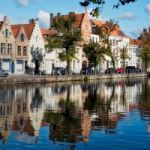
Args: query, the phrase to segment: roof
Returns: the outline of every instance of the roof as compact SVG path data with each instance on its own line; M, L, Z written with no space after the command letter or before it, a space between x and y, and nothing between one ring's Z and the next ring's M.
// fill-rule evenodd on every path
M140 46L142 43L142 41L138 39L130 39L130 45L135 45Z
M0 21L0 30L2 26L3 25L3 21Z
M30 38L32 34L33 30L35 26L35 24L33 23L29 24L21 24L11 25L11 27L14 37L18 37L17 36L21 28L22 27L23 27L28 38Z
M117 25L114 31L111 32L111 35L116 36L128 37L122 32L124 31L121 31L120 27ZM95 19L91 19L91 23L97 26L97 27L101 27L105 26L106 22Z
M41 29L41 31L42 35L51 36L55 35L57 32L56 30L52 29Z
M62 17L62 18L67 19L68 19L69 16L75 16L76 20L75 23L74 27L75 25L75 28L81 28L82 21L84 17L85 13L77 14L73 13L72 14L57 16L56 15L53 19L55 20Z

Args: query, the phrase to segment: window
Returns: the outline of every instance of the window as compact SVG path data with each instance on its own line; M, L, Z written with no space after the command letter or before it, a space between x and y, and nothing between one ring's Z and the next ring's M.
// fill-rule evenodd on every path
M20 36L22 42L24 42L24 34L22 32Z
M25 45L23 48L23 56L27 56L27 47Z
M6 43L1 43L1 54L4 54L5 52L5 47L6 49L5 44Z
M36 36L36 42L38 42L38 36Z
M20 57L21 53L21 46L18 46L18 54Z
M9 33L8 35L8 29L6 29L4 33L4 36L7 37L8 37Z
M12 54L12 44L8 44L7 54L8 52L8 54Z

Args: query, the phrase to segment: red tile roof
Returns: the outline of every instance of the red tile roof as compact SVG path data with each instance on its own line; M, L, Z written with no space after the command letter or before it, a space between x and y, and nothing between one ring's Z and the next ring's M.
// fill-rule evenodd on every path
M57 32L56 30L52 29L41 29L41 31L42 35L51 36L55 35Z
M137 45L138 46L142 45L142 41L137 39L130 39L130 45Z
M28 38L30 39L31 36L34 28L35 26L35 24L33 23L31 24L23 24L11 25L12 31L14 35L14 37L18 37L17 36L19 32L21 27L23 27Z
M1 21L0 24L0 30L3 24L3 21Z
M127 37L121 30L119 26L118 27L117 25L115 30L111 32L111 35L116 36L120 36ZM91 23L97 26L98 27L100 27L105 26L106 22L94 19L93 20L92 18Z
M62 15L58 17L59 16L56 16L52 19L55 21L57 19L62 17L63 18L68 19L69 16L75 16L76 19L74 27L77 28L81 28L82 21L84 17L85 13L80 13L82 14L72 14L68 15L70 14L66 15Z

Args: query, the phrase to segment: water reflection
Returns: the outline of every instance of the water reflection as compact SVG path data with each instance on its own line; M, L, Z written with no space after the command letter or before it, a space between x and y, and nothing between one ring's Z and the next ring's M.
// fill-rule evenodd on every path
M135 80L128 80L106 81L102 81L87 83L75 83L71 84L63 83L61 84L47 85L20 87L9 87L1 89L0 90L0 139L3 144L9 145L9 141L13 141L11 140L13 134L14 141L30 144L40 143L40 130L44 127L48 127L47 134L47 139L53 143L51 144L68 145L71 149L75 149L77 144L82 142L86 143L90 142L90 135L94 132L99 131L107 135L119 134L118 131L118 123L125 119L128 113L130 113L134 110L138 110L142 119L147 122L147 132L150 132L150 80L144 79L137 79Z

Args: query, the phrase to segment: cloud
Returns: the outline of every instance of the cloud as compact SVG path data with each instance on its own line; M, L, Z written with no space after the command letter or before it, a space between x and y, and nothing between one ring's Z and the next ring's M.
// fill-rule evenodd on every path
M130 20L132 20L136 18L136 17L133 13L129 12L126 12L126 13L119 17L119 19Z
M150 12L150 4L147 4L145 8L145 11Z
M15 0L18 5L23 6L27 6L31 0Z
M38 14L38 18L39 20L40 26L48 28L50 24L50 16L48 12L41 10L40 10Z
M142 33L142 29L137 29L133 31L132 30L131 34L134 38L138 38L141 33Z
M4 14L2 13L0 13L0 21L2 21L4 17Z

